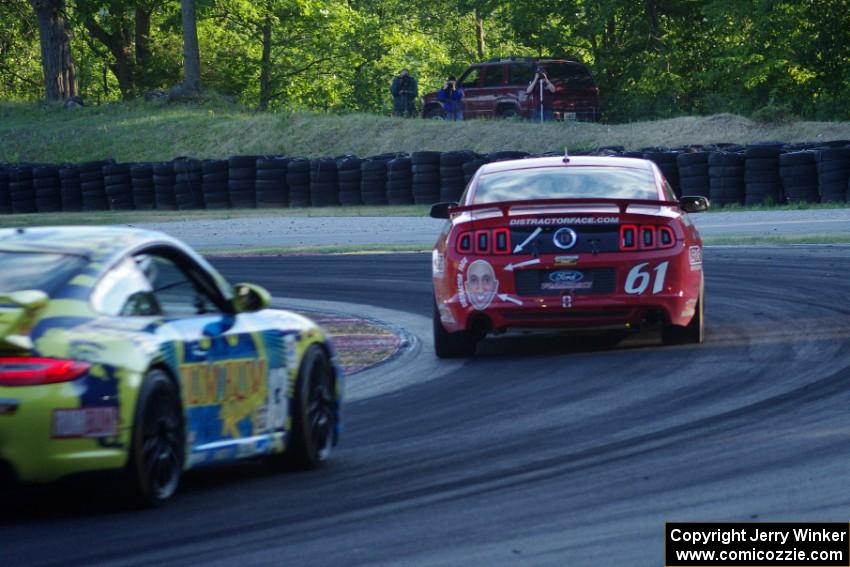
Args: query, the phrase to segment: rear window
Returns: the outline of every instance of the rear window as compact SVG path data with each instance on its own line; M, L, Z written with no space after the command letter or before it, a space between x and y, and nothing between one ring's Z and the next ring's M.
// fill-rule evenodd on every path
M545 65L547 76L554 84L576 89L585 88L593 88L595 84L588 70L584 66L573 64L554 64L550 63Z
M48 253L12 252L0 251L0 264L4 268L0 272L0 293L5 293L24 290L40 290L50 295L77 273L87 264L86 260L78 256Z
M482 175L479 179L473 203L489 203L514 200L554 199L559 198L598 198L641 199L659 200L653 174L650 170L620 167L574 166L572 167L553 167L506 171Z

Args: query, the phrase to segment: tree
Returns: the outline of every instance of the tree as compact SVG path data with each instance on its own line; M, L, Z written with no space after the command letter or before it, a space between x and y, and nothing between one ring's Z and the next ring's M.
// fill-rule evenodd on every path
M181 0L181 5L183 32L184 74L184 90L188 93L195 93L200 91L201 85L200 55L199 54L195 0Z
M30 0L38 22L42 64L46 99L51 100L60 100L77 95L75 70L70 45L70 31L65 19L65 0Z

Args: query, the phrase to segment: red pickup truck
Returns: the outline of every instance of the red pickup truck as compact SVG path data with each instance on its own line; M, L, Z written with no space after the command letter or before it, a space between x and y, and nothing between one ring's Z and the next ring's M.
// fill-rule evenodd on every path
M560 120L596 121L599 117L599 91L591 74L586 66L575 61L560 59L530 58L491 59L471 66L459 77L458 86L464 90L464 119L477 118L509 118L517 116L531 119L540 104L539 89L535 86L533 93L526 93L526 89L533 79L538 68L542 68L555 88L554 94L545 89L543 94L546 105L544 116ZM443 110L437 98L437 92L423 96L422 112L423 118L442 118Z

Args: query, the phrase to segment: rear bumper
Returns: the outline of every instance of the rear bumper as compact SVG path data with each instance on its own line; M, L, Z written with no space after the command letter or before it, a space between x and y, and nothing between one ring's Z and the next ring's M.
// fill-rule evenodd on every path
M589 297L585 296L558 296L519 298L523 305L516 305L516 297L505 300L495 299L486 310L477 310L463 306L455 297L438 305L441 321L445 329L451 333L476 327L497 332L512 329L528 328L575 329L633 329L645 324L664 323L687 325L694 315L697 300L683 294L656 296L648 300L626 296Z
M0 415L0 462L6 473L23 482L50 482L71 474L122 467L126 462L130 428L119 422L116 435L109 437L74 437L58 438L54 423L57 410L75 410L80 408L80 384L72 383L22 387L0 387L0 399L11 406L14 401L15 411Z

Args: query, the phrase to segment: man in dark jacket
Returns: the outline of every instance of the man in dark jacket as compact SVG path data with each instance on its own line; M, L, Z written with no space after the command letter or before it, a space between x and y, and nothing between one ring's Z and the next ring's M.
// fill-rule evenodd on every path
M437 99L442 103L446 120L463 120L463 91L458 85L455 76L449 76L447 82L437 93Z
M415 113L415 100L418 94L418 88L416 80L410 75L408 69L402 69L398 76L393 78L390 90L393 97L394 109L394 116L414 117Z

